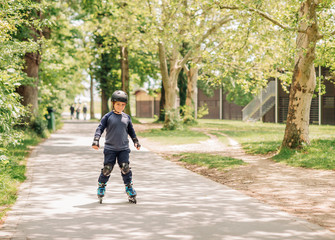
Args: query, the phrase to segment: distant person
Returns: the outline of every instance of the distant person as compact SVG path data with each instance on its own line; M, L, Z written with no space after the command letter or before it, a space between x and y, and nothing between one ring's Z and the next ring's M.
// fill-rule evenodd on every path
M87 114L87 109L88 111L87 106L85 102L83 109L83 112L84 120L86 120Z
M98 187L97 194L101 204L105 193L105 187L110 177L110 175L117 161L120 168L126 192L130 203L136 203L136 192L133 187L132 178L132 172L129 163L129 152L130 154L128 135L130 136L137 150L140 150L141 145L140 145L135 133L130 116L123 112L124 109L128 101L128 97L125 92L118 90L113 93L112 96L113 110L105 115L103 117L95 133L92 147L97 150L99 149L99 139L106 128L106 132L104 148L104 166L101 171L98 181Z
M73 103L70 107L71 119L74 119L74 114L75 108Z
M76 109L76 119L78 119L79 120L81 108L79 104Z

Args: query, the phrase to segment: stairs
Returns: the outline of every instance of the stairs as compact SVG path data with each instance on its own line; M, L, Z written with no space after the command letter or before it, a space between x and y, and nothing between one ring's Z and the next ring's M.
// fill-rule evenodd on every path
M256 121L258 120L266 114L275 104L275 92L276 90L275 81L270 81L267 87L257 96L246 106L242 109L242 117L243 121Z

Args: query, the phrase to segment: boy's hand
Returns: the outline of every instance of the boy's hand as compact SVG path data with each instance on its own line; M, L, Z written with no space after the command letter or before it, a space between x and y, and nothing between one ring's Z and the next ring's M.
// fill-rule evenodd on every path
M135 148L138 150L140 150L141 146L138 142L134 144Z
M96 150L100 149L99 148L99 139L94 139L92 144L92 148L94 148Z
M133 140L134 145L137 150L140 150L141 146L139 143L138 139L136 138L131 139Z

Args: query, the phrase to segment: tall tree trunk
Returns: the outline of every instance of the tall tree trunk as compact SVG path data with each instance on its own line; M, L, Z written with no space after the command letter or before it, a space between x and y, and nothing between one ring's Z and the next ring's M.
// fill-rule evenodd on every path
M186 72L187 78L187 90L186 101L186 105L192 108L193 109L195 109L196 100L197 92L197 86L198 74L199 68L197 64L198 63L201 61L201 57L199 57L194 60L189 69L185 66L184 68Z
M181 66L178 65L178 53L176 48L174 49L170 63L170 72L168 72L165 49L162 43L160 41L159 46L159 55L162 78L163 83L165 92L165 104L164 108L165 110L165 114L164 127L169 127L172 121L175 121L179 116L177 109L178 105L177 100L179 90L178 89L178 75L181 70Z
M109 112L108 100L109 98L104 89L101 89L101 118L106 114Z
M94 95L93 91L94 87L93 82L93 76L91 72L90 74L90 119L95 119L94 106Z
M296 41L297 52L295 60L295 64L290 91L289 104L286 127L282 147L295 148L301 147L303 143L310 144L309 135L309 127L310 111L311 101L316 84L315 67L314 69L315 49L318 39L318 28L316 14L316 9L318 4L310 0L306 0L301 5L299 12L299 17L300 21L299 32Z
M129 115L131 115L130 104L129 99L130 101L129 86L129 66L128 55L128 51L127 47L121 46L120 48L120 52L121 60L120 58L121 64L121 77L122 87L121 85L122 90L128 94L128 103L124 111L126 113Z
M164 121L165 119L165 112L164 108L165 104L165 91L163 82L162 81L161 94L160 104L159 117L159 121Z
M39 65L41 60L41 56L38 52L34 52L32 53L26 53L24 58L25 60L25 67L23 71L27 74L27 76L32 78L34 79L31 84L27 85L23 85L18 88L18 92L22 98L22 104L29 107L32 114L32 116L37 116L38 112L38 79Z

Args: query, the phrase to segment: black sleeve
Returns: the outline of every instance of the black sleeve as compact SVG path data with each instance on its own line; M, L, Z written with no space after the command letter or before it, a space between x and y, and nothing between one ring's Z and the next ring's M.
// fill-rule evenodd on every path
M138 140L134 129L132 123L130 116L127 117L129 117L128 132L129 136L130 136L134 143L138 143Z
M107 121L110 115L110 113L109 113L105 115L102 119L100 123L95 132L94 139L95 139L99 140L104 131L107 126Z

